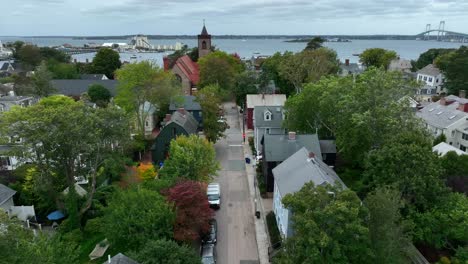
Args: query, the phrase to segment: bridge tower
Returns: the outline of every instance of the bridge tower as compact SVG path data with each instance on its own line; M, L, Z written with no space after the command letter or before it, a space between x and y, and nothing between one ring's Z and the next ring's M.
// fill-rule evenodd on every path
M445 21L440 21L438 33L437 31L437 41L442 40L445 35Z
M429 40L430 38L430 32L429 32L431 29L431 24L426 24L426 28L425 32L426 32L424 36L424 40Z

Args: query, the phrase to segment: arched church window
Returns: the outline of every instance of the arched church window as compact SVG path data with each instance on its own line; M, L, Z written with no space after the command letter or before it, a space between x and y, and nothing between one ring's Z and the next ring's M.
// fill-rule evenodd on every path
M203 41L202 44L202 49L207 49L207 46L206 41Z

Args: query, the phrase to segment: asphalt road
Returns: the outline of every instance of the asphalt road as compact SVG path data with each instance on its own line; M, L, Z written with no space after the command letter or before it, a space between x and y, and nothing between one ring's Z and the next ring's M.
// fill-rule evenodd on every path
M251 264L258 263L259 258L256 241L254 217L252 210L251 201L245 169L245 160L243 156L242 139L241 128L239 122L237 109L233 103L224 104L226 120L231 128L225 131L226 138L220 140L215 144L216 154L222 168L215 180L220 183L221 189L221 207L216 213L216 218L218 223L217 256L218 264Z

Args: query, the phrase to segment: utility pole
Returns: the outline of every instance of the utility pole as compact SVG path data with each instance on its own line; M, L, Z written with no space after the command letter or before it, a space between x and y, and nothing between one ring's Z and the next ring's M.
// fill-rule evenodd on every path
M242 131L243 143L245 143L245 136L246 138L245 129L245 115L244 102L242 102L242 109L241 107L242 113L242 126L243 130Z

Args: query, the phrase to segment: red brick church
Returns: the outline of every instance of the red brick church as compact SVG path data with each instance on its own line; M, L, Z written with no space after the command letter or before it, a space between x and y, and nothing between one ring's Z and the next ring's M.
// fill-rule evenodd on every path
M177 77L181 81L182 87L184 94L189 95L193 94L196 92L199 81L199 68L197 63L193 61L188 55L185 55L179 58L178 58L171 70ZM205 25L204 25L201 33L198 37L198 52L199 58L203 57L211 52L211 35L207 31ZM165 57L163 58L164 64L164 69L168 71L170 66L169 58Z

